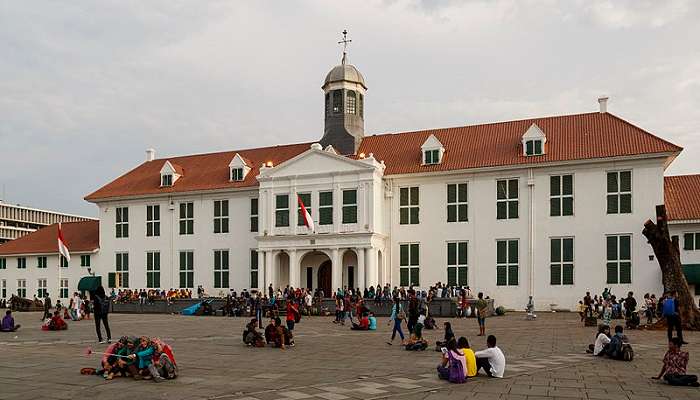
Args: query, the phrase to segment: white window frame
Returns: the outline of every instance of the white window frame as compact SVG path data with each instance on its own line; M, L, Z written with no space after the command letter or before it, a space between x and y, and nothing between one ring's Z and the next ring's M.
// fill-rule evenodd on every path
M37 279L37 298L44 298L48 295L48 291L47 280L46 278L41 278Z
M550 209L549 216L552 217L569 217L575 215L575 175L572 173L563 173L561 174L555 174L549 175L549 184L550 190L549 189L550 206L549 204ZM563 194L564 184L564 176L571 176L572 183L571 194ZM551 189L551 182L553 177L559 177L559 195L553 195ZM564 215L564 198L571 198L572 208L572 215ZM557 200L559 204L559 215L552 215L552 200Z
M448 286L469 286L469 241L465 240L458 240L456 241L450 241L446 242L447 258L446 262L447 268L447 281ZM450 250L450 245L455 245L455 262L451 265L449 256ZM460 244L464 244L465 256L465 263L460 263ZM451 285L449 281L450 269L455 268L455 280L454 285ZM464 284L462 285L460 281L461 274L459 269L466 269L464 272Z
M129 210L128 206L120 206L115 208L115 238L129 238ZM126 213L123 212L126 211Z
M520 203L520 178L503 178L501 179L496 179L496 209L497 213L496 218L497 221L506 221L512 219L519 219L520 217L519 209ZM506 183L505 199L498 199L498 188L499 182L503 181L507 182ZM498 218L498 207L500 203L505 203L506 207L506 218ZM517 197L513 198L510 197L511 193L510 186L510 181L516 181L517 185ZM515 202L517 205L516 217L511 216L510 205L511 202Z
M229 218L230 214L229 199L218 199L213 201L213 211L214 215L213 220L213 232L216 234L223 234L230 233L230 222ZM219 215L216 215L217 205L218 203ZM218 222L218 228L219 228L217 233L217 220Z
M150 205L146 205L146 237L160 237L160 204L152 204ZM150 214L150 220L149 217L149 212ZM150 235L149 232L149 227L150 229ZM157 218L155 217L157 213Z
M180 202L178 207L179 215L179 235L194 235L194 201L186 201L184 202ZM184 217L183 214L183 205L184 207ZM191 215L189 212L191 209Z
M576 244L574 236L555 236L549 238L550 248L550 286L555 286L559 287L564 286L573 286L576 282L575 274L576 270L575 263L576 265L575 246ZM564 240L570 240L572 241L572 261L564 261ZM559 240L559 248L560 260L556 261L552 260L552 240ZM572 283L564 283L564 266L571 264L572 272ZM559 283L553 283L551 277L551 268L558 268L559 272Z
M67 278L61 278L60 282L59 293L59 298L66 299L67 299L69 295L69 291L68 280Z
M27 290L26 279L17 279L17 288L16 295L22 298L27 298Z
M448 182L446 185L446 219L447 223L465 223L469 221L469 184L468 180L463 182ZM460 185L466 185L466 198L464 201L460 201L459 197L460 189ZM455 201L450 203L449 199L450 186L455 186ZM450 221L449 218L450 213L449 212L450 207L455 207L455 221ZM464 217L464 219L460 219L461 214L460 211L460 206L466 206L466 211Z

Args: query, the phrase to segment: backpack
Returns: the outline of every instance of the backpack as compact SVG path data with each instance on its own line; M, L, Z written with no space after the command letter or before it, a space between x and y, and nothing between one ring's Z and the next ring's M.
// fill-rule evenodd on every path
M675 300L671 298L666 298L663 303L662 314L665 317L671 316L675 315L676 311L675 310Z
M634 352L630 344L626 343L622 345L622 352L621 359L624 361L632 361L634 357Z
M448 351L448 366L449 370L448 381L452 383L456 383L460 384L466 382L466 377L465 379L466 374L460 361L452 356L451 351Z

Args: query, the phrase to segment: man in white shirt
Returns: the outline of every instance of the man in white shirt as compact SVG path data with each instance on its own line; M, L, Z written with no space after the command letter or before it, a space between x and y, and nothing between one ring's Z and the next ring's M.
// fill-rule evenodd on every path
M506 364L505 357L501 349L496 346L496 337L490 334L487 338L487 349L475 352L476 359L477 371L482 367L489 377L503 378Z
M605 351L606 347L611 341L610 336L609 338L610 333L610 329L608 325L604 325L599 328L599 332L594 344L593 349L593 356L599 356L605 355Z

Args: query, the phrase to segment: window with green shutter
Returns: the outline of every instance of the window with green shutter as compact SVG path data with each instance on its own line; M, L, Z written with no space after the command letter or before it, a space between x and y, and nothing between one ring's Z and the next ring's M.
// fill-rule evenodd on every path
M214 288L229 288L229 250L214 250Z
M147 258L146 263L146 276L147 288L160 288L160 252L156 251L151 251L146 253Z
M447 273L448 277L447 281L449 286L468 286L468 255L467 251L468 245L466 241L461 241L459 242L447 242Z
M289 194L284 194L282 195L276 195L276 199L275 222L275 227L289 227Z
M229 200L214 200L214 233L229 233Z
M573 189L573 175L558 175L554 176L550 176L550 216L569 216L573 215L574 204Z
M630 284L632 279L631 248L631 235L610 235L606 237L606 251L607 255L606 272L607 277L606 282L609 284Z
M115 254L115 288L129 288L129 254L124 252L120 252Z
M250 201L250 231L253 232L258 232L258 199L253 197Z
M156 237L160 236L160 205L146 205L146 237Z
M255 250L251 250L250 253L250 288L259 288L259 283L258 252Z
M400 224L404 225L407 224L419 224L419 187L404 187L400 189L399 209L400 215Z
M311 193L298 193L299 198L300 198L309 214L312 215L311 198ZM305 226L304 220L304 216L302 211L301 206L297 200L297 226Z
M7 266L7 262L6 258L0 258L0 270L5 270Z
M632 212L632 192L631 171L613 171L607 173L607 214L623 214Z
M193 251L179 251L179 288L193 288L194 282L194 255Z
M333 225L333 191L327 191L325 192L319 192L319 204L318 208L319 212L319 225Z
M534 140L527 140L525 143L526 156L530 156L541 155L543 154L543 141L538 139Z
M507 180L497 180L497 219L517 219L518 215L519 203L518 199L519 193L518 179L509 179Z
M420 245L417 243L410 243L406 244L400 244L400 250L399 254L400 260L400 286L420 286L419 270L420 258Z
M573 285L574 277L574 238L568 238L550 238L550 285Z
M435 149L433 150L426 150L424 153L424 163L425 165L438 164L440 163L440 151L439 149Z
M351 189L349 190L342 190L342 199L343 203L342 208L342 224L350 224L357 223L357 189Z
M127 238L129 235L129 218L128 207L115 207L115 222L116 238Z
M88 253L88 255L81 255L81 267L90 267L91 265L91 257Z
M683 238L684 238L683 249L690 251L696 250L700 250L700 232L696 232L694 233L684 233Z
M190 235L194 234L194 228L193 230L194 222L194 202L187 202L179 204L179 235Z
M43 256L39 256L38 258L37 256L37 268L43 269L47 268L47 257Z
M497 271L497 286L515 286L519 284L519 247L517 239L511 239L509 240L497 240L497 263L496 267Z
M447 222L464 222L468 221L468 188L467 183L462 183L458 184L447 184Z

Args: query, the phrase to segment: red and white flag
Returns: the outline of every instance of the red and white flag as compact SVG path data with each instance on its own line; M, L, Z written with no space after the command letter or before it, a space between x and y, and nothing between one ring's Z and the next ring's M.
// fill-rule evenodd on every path
M311 232L315 232L315 226L312 218L310 214L304 204L300 196L298 194L298 202L302 212L302 217L304 221L304 223Z
M60 255L61 255L68 261L70 261L70 254L65 240L63 236L61 227L61 223L59 221L58 228L58 248Z

